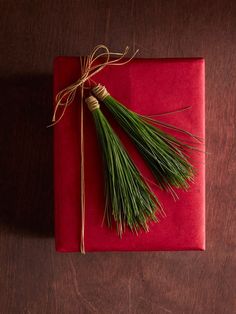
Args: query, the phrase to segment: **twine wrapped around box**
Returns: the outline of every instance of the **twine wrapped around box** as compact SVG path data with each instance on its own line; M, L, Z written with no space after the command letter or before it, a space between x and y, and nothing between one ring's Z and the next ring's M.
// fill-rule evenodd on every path
M157 214L165 215L160 203L150 188L146 179L141 175L112 128L101 111L99 102L103 103L111 112L113 116L130 137L152 171L159 187L170 192L175 198L176 194L172 187L187 189L194 178L194 169L187 158L186 149L196 149L180 141L155 126L156 121L150 117L136 114L114 99L104 87L94 81L92 77L102 70L107 66L114 65L123 65L131 61L136 56L137 50L129 59L124 60L129 50L128 46L123 53L110 52L106 45L98 45L87 57L80 57L81 67L81 77L75 82L61 91L56 95L54 112L51 126L57 124L63 117L68 107L74 100L77 92L80 91L80 104L81 116L80 120L81 136L80 144L81 156L81 218L82 222L80 248L82 253L85 253L84 237L85 217L85 192L84 169L84 94L87 89L93 94L85 99L89 109L93 115L102 150L105 173L106 205L104 216L106 216L108 225L111 226L113 218L117 225L117 232L121 236L127 226L137 233L140 227L148 232L148 220L158 221ZM197 140L201 140L186 131L162 123L158 124L184 132ZM57 118L61 106L63 111Z

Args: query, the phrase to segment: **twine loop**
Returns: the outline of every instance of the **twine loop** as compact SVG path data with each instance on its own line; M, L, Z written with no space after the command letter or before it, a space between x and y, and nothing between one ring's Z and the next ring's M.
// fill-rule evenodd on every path
M92 83L96 86L96 82L91 78L95 75L109 65L123 65L130 62L135 56L138 52L138 50L135 51L131 57L126 60L124 60L127 55L129 51L128 45L122 53L116 52L111 52L106 45L97 45L88 56L84 57L80 57L81 67L81 77L76 81L61 91L56 95L55 102L56 103L52 120L52 124L48 127L55 125L61 120L64 115L66 110L70 104L74 101L78 89L83 89L91 88ZM63 110L57 119L59 107L63 107ZM88 83L88 86L85 86L85 83Z

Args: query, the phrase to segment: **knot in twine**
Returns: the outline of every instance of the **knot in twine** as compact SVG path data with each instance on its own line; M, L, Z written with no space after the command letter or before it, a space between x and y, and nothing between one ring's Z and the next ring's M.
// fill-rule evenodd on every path
M81 91L81 98L83 101L83 94L85 89L91 88L91 83L97 85L95 81L91 79L95 75L109 65L123 65L130 62L135 56L138 52L138 50L135 51L131 57L126 60L123 59L127 56L130 47L126 47L123 53L109 51L108 47L104 45L97 45L92 51L89 55L84 57L80 57L81 69L81 77L76 81L67 87L62 90L56 95L55 99L55 103L56 103L53 115L52 122L53 123L48 126L52 126L56 124L61 120L64 115L66 110L70 104L74 101L76 93L80 87ZM58 111L59 107L63 107L63 110L57 119ZM85 87L85 83L88 83L89 86Z
M81 171L81 221L81 232L80 249L81 253L85 253L84 233L85 225L85 190L84 167L84 111L83 107L84 97L84 90L90 88L92 83L97 86L94 87L94 94L96 94L99 100L103 100L108 94L105 87L96 84L92 77L109 65L123 65L129 62L134 58L138 51L137 49L130 58L126 60L124 60L129 51L129 46L126 47L123 53L109 51L108 47L104 45L97 45L88 56L80 57L81 71L81 77L73 83L59 92L55 98L55 107L52 120L52 124L49 127L57 124L63 117L68 107L74 100L78 89L80 89L80 129L81 135L80 139ZM92 111L99 108L99 104L96 98L90 95L86 100L89 110ZM61 114L57 118L59 107L63 107ZM88 82L88 86L84 85Z

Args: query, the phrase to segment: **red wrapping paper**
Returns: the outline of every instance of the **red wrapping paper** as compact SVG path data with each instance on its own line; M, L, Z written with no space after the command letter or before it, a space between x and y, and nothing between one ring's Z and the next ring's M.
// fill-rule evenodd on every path
M140 251L179 250L205 250L205 153L191 152L191 160L198 171L194 182L188 191L176 190L180 200L174 201L169 193L161 191L157 186L151 184L152 188L164 207L166 215L159 223L151 223L149 232L141 231L138 236L127 229L121 240L118 236L115 227L111 229L102 224L104 208L104 185L101 153L92 116L85 104L84 114L85 164L85 196L86 200L85 219L85 252L98 251ZM136 59L123 66L109 66L93 77L97 82L105 85L112 96L131 109L141 114L147 115L160 114L190 106L192 107L187 110L157 117L161 121L175 125L203 138L205 133L204 88L204 58L192 58L190 59ZM55 201L55 234L56 250L60 252L75 252L80 250L81 216L80 197L80 94L68 108L63 118L54 128L54 179ZM54 64L54 96L61 90L75 81L80 75L80 61L78 57L56 57ZM153 176L131 142L101 104L102 110L124 143L134 161L144 176L153 181ZM172 134L188 141L193 140L181 134L165 129ZM201 150L205 149L198 145Z

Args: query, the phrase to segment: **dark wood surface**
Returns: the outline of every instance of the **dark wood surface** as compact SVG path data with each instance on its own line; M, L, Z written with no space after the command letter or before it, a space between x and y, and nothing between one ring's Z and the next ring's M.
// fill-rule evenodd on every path
M0 0L0 87L1 91L0 114L1 135L0 140L1 153L0 240L0 313L84 314L89 313L109 314L114 313L138 313L142 314L157 313L231 314L236 313L236 292L235 180L236 60L236 1L204 1L200 0L178 1L158 0L134 1L55 1L20 1ZM44 128L51 118L52 86L52 61L55 55L77 55L86 54L98 43L105 43L114 50L121 50L128 44L134 49L139 48L141 57L187 57L202 56L206 58L206 96L207 166L206 192L207 208L207 252L108 253L90 254L83 256L79 254L59 254L55 252L53 234L52 130Z

